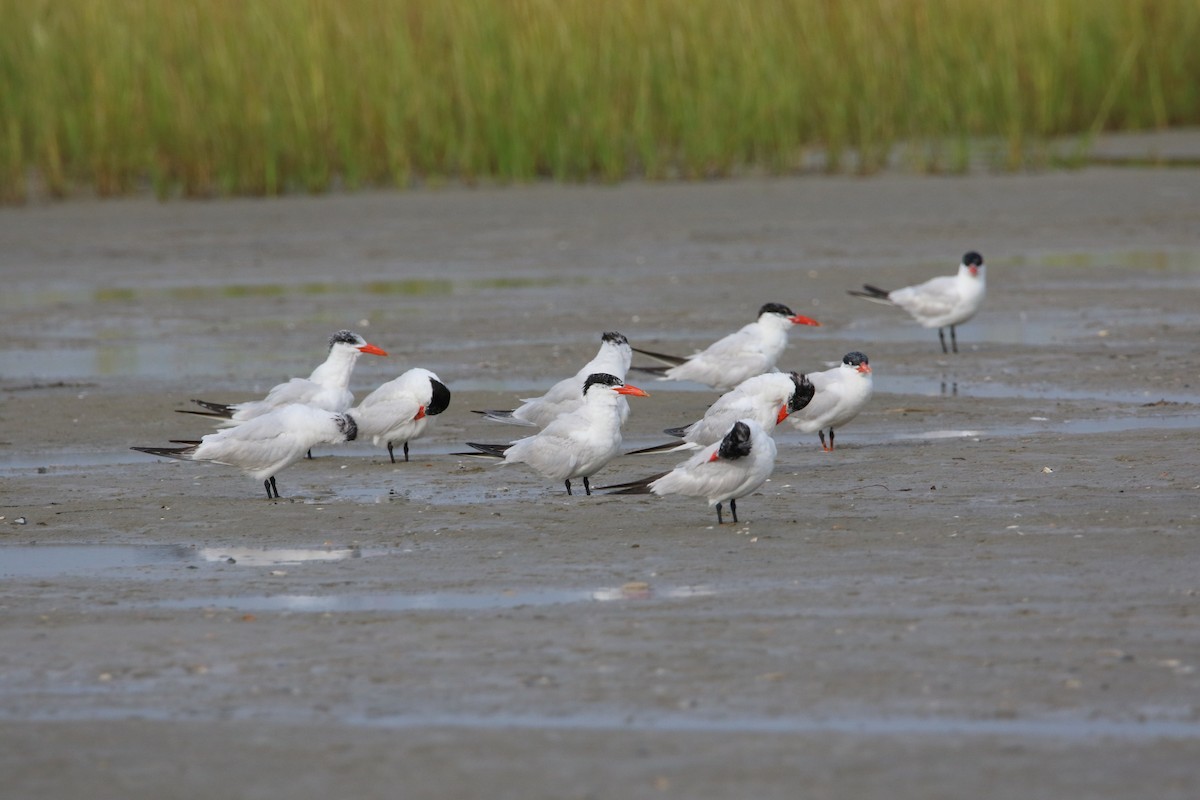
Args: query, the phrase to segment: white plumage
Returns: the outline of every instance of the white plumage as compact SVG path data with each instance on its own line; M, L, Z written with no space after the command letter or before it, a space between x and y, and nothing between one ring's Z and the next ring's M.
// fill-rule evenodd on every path
M632 351L626 337L618 332L604 332L597 355L572 376L559 381L541 396L523 399L522 405L513 410L489 410L476 412L494 421L544 428L560 415L573 412L583 405L582 387L591 374L610 374L622 380L626 377L632 358ZM627 401L622 396L617 404L623 422L628 418L629 410Z
M330 339L327 357L307 378L293 378L272 388L263 399L231 404L223 404L192 400L206 410L183 412L214 418L220 426L229 427L267 413L277 408L292 404L302 404L337 412L347 410L353 403L353 394L348 388L352 372L359 356L364 353L383 356L388 354L356 333L344 330L334 334Z
M834 450L834 430L848 423L859 414L873 393L872 373L867 356L859 352L851 352L844 357L841 365L825 371L807 374L814 388L814 394L807 406L788 418L790 422L796 429L805 432L817 431L825 450ZM825 429L829 429L829 443L825 442Z
M660 496L675 495L704 498L710 507L716 506L719 524L723 523L722 504L728 500L734 523L737 522L736 500L750 494L761 486L773 472L777 451L773 438L761 424L752 419L742 419L735 423L721 440L702 449L667 473L653 478L602 488L621 490L613 493L652 493Z
M371 437L375 446L386 447L392 462L395 463L393 448L396 443L402 443L405 461L409 461L409 442L424 435L432 417L439 415L449 406L450 391L431 370L414 367L394 379L383 384L364 398L351 412L358 425L359 436L363 438Z
M943 352L947 352L943 328L950 327L953 350L957 353L956 326L971 319L980 308L986 294L986 270L981 254L972 251L965 253L955 275L936 277L922 283L888 292L870 284L865 284L862 291L849 291L851 295L902 308L924 327L938 329Z
M586 494L591 494L589 478L618 454L622 443L620 402L624 395L647 396L644 391L608 374L599 373L589 376L582 391L583 403L577 410L559 416L538 433L506 445L468 444L485 454L503 458L505 464L523 463L547 479L564 482L568 493L572 494L570 481L582 477Z
M666 429L666 433L681 437L683 441L643 449L633 452L642 453L699 449L720 441L728 432L733 424L740 419L754 420L767 431L771 431L790 414L804 408L812 399L815 389L807 377L796 373L771 372L746 379L724 394L709 407L701 419L683 428Z
M350 414L333 412L301 404L289 404L237 424L206 435L199 440L178 448L135 447L131 449L154 455L182 460L208 462L236 467L255 479L264 481L268 497L279 497L275 477L280 471L301 459L310 448L319 444L335 444L355 439L357 434L356 423Z
M635 352L654 358L671 366L650 368L638 367L633 368L657 375L659 380L695 381L725 392L748 378L772 371L787 345L787 333L796 325L818 326L820 322L794 313L786 305L769 303L761 307L757 320L688 357L680 357L634 348Z

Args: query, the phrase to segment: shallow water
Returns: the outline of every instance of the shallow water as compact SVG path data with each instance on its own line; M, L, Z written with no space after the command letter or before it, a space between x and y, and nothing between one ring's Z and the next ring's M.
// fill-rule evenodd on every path
M344 612L397 612L427 610L473 610L506 609L534 606L548 606L584 602L606 602L697 597L715 594L712 589L704 586L654 587L640 582L621 586L586 589L560 589L508 591L493 593L444 592L411 594L403 593L379 593L328 595L246 595L216 598L191 598L156 602L154 606L165 608L212 608L229 609L241 612L266 612L270 611L331 613Z
M202 562L215 562L248 566L267 566L334 561L380 554L381 550L364 551L356 547L284 548L196 547L182 545L31 544L27 545L0 545L0 578L44 578L53 576L86 573L90 576L121 579L134 570L144 572L146 568Z

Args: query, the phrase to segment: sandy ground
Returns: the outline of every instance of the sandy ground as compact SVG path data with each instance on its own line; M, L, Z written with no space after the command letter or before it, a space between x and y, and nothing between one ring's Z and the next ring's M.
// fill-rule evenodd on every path
M120 200L0 210L0 773L3 798L381 797L1194 798L1200 795L1200 170L1127 168L1017 176L831 178L609 187L470 189L203 203ZM612 328L649 348L687 352L747 322L764 301L783 301L825 325L794 330L782 367L815 371L855 348L870 354L877 395L826 454L813 437L784 430L774 479L740 504L741 523L721 526L699 500L566 495L531 473L453 456L465 440L504 441L521 431L480 421L469 409L504 406L577 369ZM245 400L318 363L330 332L353 327L393 355L360 360L353 386L360 395L413 364L435 369L454 392L453 404L403 465L365 442L327 450L279 475L283 501L267 502L260 485L228 468L158 460L127 449L205 433L203 421L173 413L190 399ZM980 249L990 265L988 303L960 332L961 354L943 357L934 333L844 292L868 280L892 287L952 271L965 249ZM625 431L629 447L660 442L659 429L698 418L714 392L649 380ZM661 470L676 457L622 457L597 476L597 485Z

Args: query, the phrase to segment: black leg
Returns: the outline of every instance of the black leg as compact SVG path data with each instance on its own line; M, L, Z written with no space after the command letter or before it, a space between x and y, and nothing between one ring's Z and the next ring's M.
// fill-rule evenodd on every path
M263 482L267 493L268 499L278 499L279 497L275 476L271 476Z
M409 462L409 445L406 440L403 445L403 450L404 458L405 462Z
M264 480L264 486L268 499L272 499L272 492L271 487L270 478Z
M307 459L313 459L313 457L311 449L309 449L306 455Z
M583 484L585 489L586 495L591 496L592 493L590 487L589 478L585 476L583 479Z
M829 450L833 451L835 446L834 443L834 429L831 427L829 431Z
M944 329L939 327L938 331L943 353L948 353L944 335Z
M952 325L950 327L952 344L954 353L958 353L957 343L956 336L956 326Z
M731 499L729 502L730 509L732 514L734 524L738 522L736 507L736 499Z
M393 444L389 441L387 444L387 448L391 462L392 464L396 463L393 450Z
M718 519L718 523L719 525L723 524L722 509L722 504L717 502L716 508Z
M829 447L827 446L824 431L819 429L818 432L822 446L823 450L828 451Z
M569 496L573 494L572 492L571 483L568 478L565 482L566 491Z

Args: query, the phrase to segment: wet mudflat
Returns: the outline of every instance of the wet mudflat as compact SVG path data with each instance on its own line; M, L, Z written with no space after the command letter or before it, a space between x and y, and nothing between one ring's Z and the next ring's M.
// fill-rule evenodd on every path
M688 185L460 190L209 203L83 202L0 212L4 291L0 304L0 773L9 796L578 797L1195 797L1200 780L1200 347L1200 171L1101 169L1036 176L777 180ZM604 330L620 330L642 347L687 352L747 322L766 301L781 301L825 324L794 330L782 367L816 371L853 349L870 354L877 395L826 454L813 437L782 429L774 479L739 504L741 523L721 526L699 500L567 495L528 472L453 456L465 440L503 441L523 431L480 421L468 409L509 406L587 361ZM401 465L366 442L324 450L278 476L283 500L269 503L256 482L221 467L161 461L127 449L205 433L203 421L176 414L193 397L234 402L315 366L330 332L353 327L393 355L359 360L353 387L359 396L412 365L434 369L455 393L451 407ZM895 287L950 271L967 248L988 259L989 298L980 316L960 329L957 357L897 312L845 296L864 280ZM660 429L697 419L715 393L629 376L652 395L632 402L628 449L660 442ZM669 454L618 459L595 479L596 486L662 470L678 459Z

